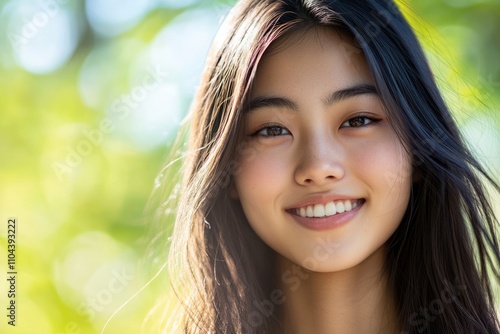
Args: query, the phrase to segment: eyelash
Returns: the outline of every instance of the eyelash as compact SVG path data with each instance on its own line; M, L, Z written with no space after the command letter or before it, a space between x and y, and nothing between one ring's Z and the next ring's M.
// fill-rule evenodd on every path
M278 124L266 124L254 132L251 136L254 137L262 137L266 138L282 136L291 134L289 130L282 126ZM357 114L359 115L354 116L342 123L341 127L356 128L364 127L377 122L381 120L371 116L362 114ZM287 133L281 133L277 135L272 135L266 134L268 135L260 134L265 130L269 130L272 129L280 129L281 132L286 131ZM354 120L358 120L363 118L363 124L359 126L345 125Z
M280 125L276 124L267 124L265 125L254 132L251 136L254 137L263 137L265 138L282 136L292 134L286 128ZM286 134L274 135L267 135L259 134L263 131L266 130L273 129L273 128L288 132Z
M373 117L374 116L363 114L358 114L342 123L341 127L350 127L355 128L367 126L374 123L376 123L381 120ZM352 121L358 119L364 119L364 121L362 125L358 126L350 126L352 125L345 126L345 124L347 124ZM368 123L365 122L368 120Z

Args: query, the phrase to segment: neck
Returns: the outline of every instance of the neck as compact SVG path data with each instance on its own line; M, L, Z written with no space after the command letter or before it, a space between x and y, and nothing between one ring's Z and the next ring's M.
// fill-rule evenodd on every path
M284 284L284 279L281 286L286 298L283 307L284 332L292 334L315 333L319 334L354 333L370 334L381 333L398 333L397 319L393 292L389 289L387 280L383 272L384 253L382 248L355 267L340 272L326 273L312 272L298 266L283 258L278 259L280 273L295 273L293 284Z

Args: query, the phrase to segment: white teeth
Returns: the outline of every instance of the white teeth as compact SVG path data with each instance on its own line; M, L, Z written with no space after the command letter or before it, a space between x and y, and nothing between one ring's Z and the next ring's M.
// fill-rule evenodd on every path
M312 206L307 206L306 211L306 216L309 217L314 217L314 213L313 208Z
M330 216L336 214L336 207L334 203L332 202L330 202L326 204L325 209L325 214L326 216Z
M356 200L343 200L345 201L329 202L325 204L306 205L308 206L298 208L294 210L296 214L302 217L321 217L330 216L334 215L338 213L342 213L357 208L359 205Z
M342 213L346 211L344 205L344 203L342 202L338 202L336 205L337 211L338 213Z
M324 205L320 204L318 204L314 206L314 217L324 217L325 215L325 209Z

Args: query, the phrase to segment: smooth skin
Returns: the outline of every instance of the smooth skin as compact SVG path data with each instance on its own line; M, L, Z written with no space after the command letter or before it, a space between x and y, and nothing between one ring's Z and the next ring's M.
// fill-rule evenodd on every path
M397 333L399 328L395 316L392 293L383 274L385 252L384 245L397 228L408 205L412 180L411 160L391 125L386 112L374 88L373 76L362 54L347 37L327 28L318 28L296 34L274 43L259 63L250 98L251 109L245 114L245 149L238 159L239 168L235 174L235 188L247 220L258 236L278 254L278 275L285 298L283 305L286 333ZM325 203L332 199L346 199L359 200L362 205L343 219L335 218L323 230L313 230L299 223L295 209L307 203Z

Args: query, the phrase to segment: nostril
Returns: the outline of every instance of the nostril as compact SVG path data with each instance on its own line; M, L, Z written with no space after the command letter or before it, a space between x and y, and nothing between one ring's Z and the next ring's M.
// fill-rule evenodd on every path
M314 184L321 184L325 182L329 183L334 181L339 180L344 176L344 170L342 166L338 165L333 166L313 165L302 165L297 170L294 176L297 183L300 184L310 186Z
M303 184L304 184L310 185L318 182L322 182L319 179L317 180L313 178L308 178L303 180ZM323 180L329 180L327 181L335 180L336 178L336 177L332 175L328 175L324 177Z

